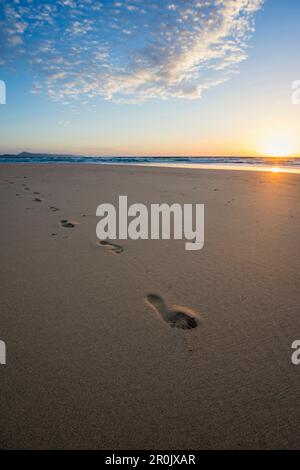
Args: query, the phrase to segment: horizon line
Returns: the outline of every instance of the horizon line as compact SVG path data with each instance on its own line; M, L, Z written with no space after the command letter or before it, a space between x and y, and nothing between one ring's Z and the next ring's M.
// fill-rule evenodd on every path
M0 158L6 156L18 157L23 155L27 155L38 156L38 155L57 156L81 157L86 158L250 158L268 158L278 160L283 159L287 159L300 158L300 155L277 156L267 155L205 155L191 155L185 154L161 155L157 154L153 155L149 154L140 154L132 155L134 154L123 155L113 154L115 155L103 154L94 154L90 155L79 153L71 153L67 152L63 153L61 152L57 153L53 152L31 152L27 150L16 153L11 153L5 152L0 154Z

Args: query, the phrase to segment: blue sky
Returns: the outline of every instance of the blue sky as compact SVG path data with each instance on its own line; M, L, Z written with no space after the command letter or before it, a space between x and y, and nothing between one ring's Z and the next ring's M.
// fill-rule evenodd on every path
M300 108L291 104L291 82L300 78L298 45L300 41L300 4L298 0L126 0L120 1L62 0L58 1L10 0L1 6L1 32L0 79L5 81L7 88L7 105L0 105L1 137L0 152L30 151L106 155L250 155L260 154L263 141L281 133L294 142L299 154Z

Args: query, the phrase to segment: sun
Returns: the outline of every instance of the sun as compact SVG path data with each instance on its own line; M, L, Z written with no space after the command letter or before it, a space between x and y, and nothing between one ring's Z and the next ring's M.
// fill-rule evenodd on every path
M266 156L273 157L288 157L294 154L296 149L294 139L290 135L284 134L279 134L275 134L269 135L264 138L261 145L261 149L262 153Z
M281 168L277 167L272 167L271 171L274 173L278 173L281 172Z

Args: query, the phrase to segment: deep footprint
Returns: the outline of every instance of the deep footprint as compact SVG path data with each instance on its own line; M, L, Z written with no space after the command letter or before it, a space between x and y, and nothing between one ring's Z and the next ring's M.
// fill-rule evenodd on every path
M116 254L121 254L124 250L124 248L120 245L115 244L104 240L100 240L100 241L96 243L101 246L105 246L109 248L110 250L111 251Z
M198 327L198 321L192 316L182 311L170 308L168 306L163 299L163 298L156 294L151 294L151 293L146 296L147 303L148 302L162 318L165 321L171 325L169 326L184 329L192 329Z
M62 220L61 221L61 225L65 228L73 228L77 225L75 224L77 223L64 219Z

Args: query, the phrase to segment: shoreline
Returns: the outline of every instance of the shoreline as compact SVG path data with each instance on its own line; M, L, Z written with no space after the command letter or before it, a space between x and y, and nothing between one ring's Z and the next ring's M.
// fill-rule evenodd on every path
M100 168L98 167L121 168L123 167L136 168L140 167L145 168L170 169L200 171L213 171L231 171L267 173L274 173L292 175L300 175L300 169L275 166L250 166L235 165L237 166L229 165L217 165L208 164L210 165L200 164L174 164L170 163L166 164L154 163L99 163L65 162L55 162L51 163L47 162L0 162L0 167L11 166L29 166L36 167L40 166L45 167L79 167L84 168L89 167Z
M59 162L55 161L18 162L19 161L5 162L0 162L0 167L3 165L62 165L91 166L108 166L113 167L115 166L120 167L124 166L135 167L140 167L138 166L153 168L175 168L189 170L201 170L246 171L279 173L294 174L300 174L300 168L291 166L281 166L282 157L276 164L276 159L271 159L274 160L272 164L268 164L224 163L178 163L170 162L172 163L158 162L128 162L114 163L110 161L108 162L98 162L94 163L90 161L85 162L79 161L63 161Z

